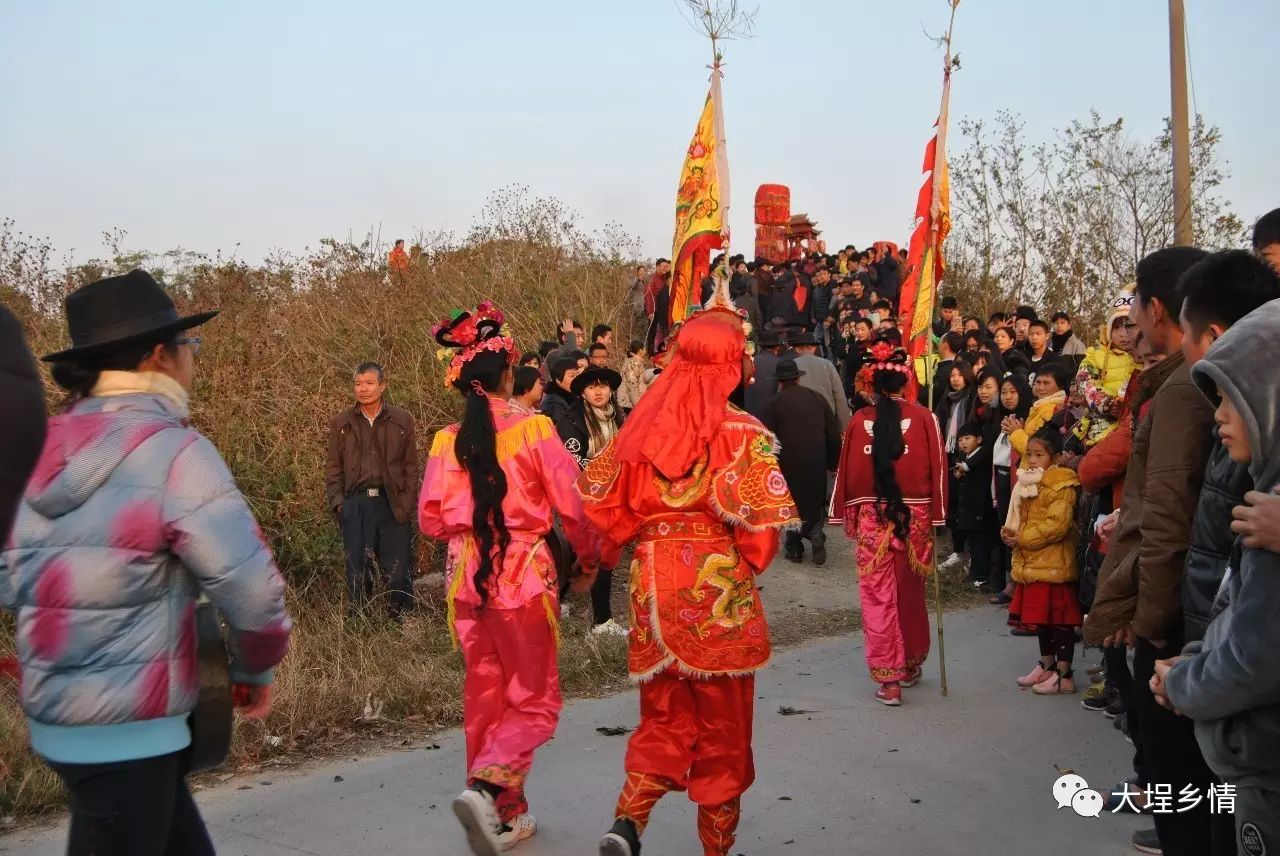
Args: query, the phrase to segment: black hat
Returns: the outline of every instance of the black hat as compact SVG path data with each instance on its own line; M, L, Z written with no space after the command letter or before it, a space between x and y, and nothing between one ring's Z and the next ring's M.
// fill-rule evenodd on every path
M763 348L771 348L776 347L781 344L781 340L775 331L766 329L758 336L758 345Z
M164 288L149 274L141 270L134 270L124 275L102 279L77 289L65 299L65 313L73 347L42 357L45 362L63 361L109 353L121 347L151 338L159 339L166 335L204 324L219 313L213 311L182 317Z
M622 380L620 374L615 370L605 367L590 366L572 380L571 391L576 396L581 396L586 387L596 382L602 381L608 384L612 390L616 390L620 387Z
M815 346L819 344L817 337L810 331L806 330L802 330L794 333L789 333L787 338L789 344L794 345Z
M796 362L792 359L784 359L780 360L775 371L774 379L779 381L790 380L795 380L805 375L804 371L798 369Z

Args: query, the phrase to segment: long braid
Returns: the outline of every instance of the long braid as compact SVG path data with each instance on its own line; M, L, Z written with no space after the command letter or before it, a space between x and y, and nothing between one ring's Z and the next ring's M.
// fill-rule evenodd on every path
M895 371L879 371L874 373L873 381L877 397L871 455L877 496L876 509L881 519L891 524L896 537L905 543L909 534L910 513L905 503L893 464L904 454L905 448L901 427L902 409L895 396L906 385L907 376Z
M479 543L479 565L473 579L483 607L488 602L489 594L487 584L495 569L494 553L496 547L499 568L503 562L510 539L502 507L508 488L506 476L498 461L496 446L496 430L487 393L495 392L500 388L506 367L504 359L496 355L480 355L465 366L457 385L464 393L466 401L465 410L455 443L455 453L460 464L469 476L474 507L471 526Z

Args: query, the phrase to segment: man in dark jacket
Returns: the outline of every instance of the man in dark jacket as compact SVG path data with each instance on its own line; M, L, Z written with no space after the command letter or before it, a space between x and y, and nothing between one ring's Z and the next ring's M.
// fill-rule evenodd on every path
M878 259L875 264L877 274L875 291L878 297L889 301L896 309L900 292L900 266L892 251L886 246L882 246L876 250Z
M326 476L326 501L340 524L344 543L349 611L363 610L374 590L374 561L389 578L391 615L399 620L412 605L412 535L416 514L416 500L420 477L414 419L408 411L385 402L387 383L381 365L369 361L357 367L354 377L356 405L337 414L330 422Z
M7 308L0 306L0 399L5 402L6 416L0 423L0 449L4 449L0 469L0 545L7 543L10 530L27 481L43 446L46 428L46 415L42 385L19 322Z
M777 334L771 330L766 330L759 336L758 349L754 357L754 368L753 381L747 388L745 394L745 409L752 415L762 420L776 397L778 390L778 384L775 378L777 368L780 360L781 342Z
M1185 643L1202 640L1235 538L1230 529L1233 507L1243 504L1245 494L1253 488L1248 465L1234 463L1220 440L1215 437L1191 531L1182 592ZM1183 333L1182 350L1188 364L1193 366L1232 325L1265 303L1280 298L1280 280L1265 263L1243 250L1217 253L1192 267L1179 281L1179 291L1183 299L1181 322Z
M955 321L960 315L957 299L952 294L941 297L940 306L940 317L933 322L932 329L934 338L940 338L948 332L953 331Z
M1133 647L1134 692L1128 715L1138 721L1145 781L1170 786L1175 794L1190 786L1203 793L1214 779L1200 754L1190 722L1159 706L1149 687L1156 660L1169 658L1181 650L1183 630L1181 591L1193 516L1199 498L1213 437L1213 409L1193 382L1181 349L1182 331L1178 323L1183 303L1176 284L1183 273L1209 254L1190 247L1169 247L1148 255L1137 265L1137 285L1130 318L1136 320L1153 352L1168 355L1150 374L1161 380L1142 423L1135 433L1118 523L1105 560L1099 572L1096 595L1083 629L1086 643ZM1167 856L1213 854L1214 825L1222 820L1202 804L1182 812L1154 815L1159 844Z
M792 359L779 361L774 376L780 387L777 396L766 412L762 421L778 437L779 463L802 520L802 530L787 532L784 551L788 559L797 563L803 558L803 538L811 541L814 565L825 565L826 558L824 526L828 511L827 494L827 474L835 469L839 458L842 439L840 427L834 412L824 399L815 392L800 385L799 380L805 374Z

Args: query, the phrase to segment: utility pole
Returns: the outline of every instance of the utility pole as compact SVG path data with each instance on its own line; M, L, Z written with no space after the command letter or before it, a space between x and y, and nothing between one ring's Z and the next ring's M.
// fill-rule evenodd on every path
M1171 71L1171 135L1173 158L1174 244L1188 246L1193 244L1190 156L1185 17L1183 0L1169 0L1170 55Z

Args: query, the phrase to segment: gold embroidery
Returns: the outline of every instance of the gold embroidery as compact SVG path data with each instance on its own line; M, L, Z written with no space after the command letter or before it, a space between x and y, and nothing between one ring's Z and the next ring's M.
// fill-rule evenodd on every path
M683 508L692 504L702 496L705 490L707 469L709 462L709 454L703 454L695 463L690 473L675 480L669 480L657 472L654 476L654 484L665 505L674 508Z

